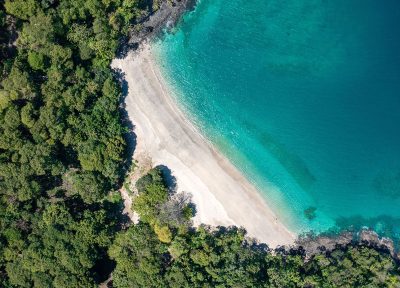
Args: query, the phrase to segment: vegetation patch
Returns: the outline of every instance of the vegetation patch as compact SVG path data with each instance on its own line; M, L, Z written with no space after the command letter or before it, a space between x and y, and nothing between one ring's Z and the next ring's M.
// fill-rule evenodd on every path
M119 41L141 21L160 6L160 1L132 0L0 0L0 287L96 287L112 275L112 287L399 287L399 264L386 250L379 250L360 244L341 246L328 253L319 253L306 261L302 248L272 251L265 245L248 240L244 229L233 227L192 227L191 219L195 212L194 206L190 204L190 195L182 193L175 194L167 185L162 170L155 168L137 182L138 194L133 203L133 207L140 217L139 223L134 225L125 221L122 212L123 205L121 197L116 191L121 187L127 169L125 133L129 131L123 124L120 110L121 88L110 66L111 59L115 56ZM305 213L312 220L316 208Z

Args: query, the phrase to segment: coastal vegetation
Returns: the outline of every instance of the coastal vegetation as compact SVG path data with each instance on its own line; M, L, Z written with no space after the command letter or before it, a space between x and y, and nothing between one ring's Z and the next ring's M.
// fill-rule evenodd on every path
M399 264L386 249L378 250L363 244L353 244L337 247L331 251L321 252L307 259L305 251L300 248L288 250L283 249L271 250L264 244L260 244L246 237L246 230L235 227L222 227L212 228L204 225L194 230L189 221L193 210L188 201L176 201L176 196L168 190L160 170L154 169L137 182L139 196L135 198L133 206L140 216L139 223L117 233L114 241L109 249L109 254L116 264L113 274L113 287L120 287L398 287L400 283ZM166 210L175 211L175 217L166 217Z
M273 250L247 238L245 230L237 227L192 227L191 219L195 211L188 195L174 193L166 183L164 173L158 168L152 169L136 183L138 195L134 200L133 208L141 218L137 224L128 223L122 214L122 200L118 192L129 166L127 158L127 128L124 124L121 109L121 90L116 76L109 66L118 49L118 43L138 21L160 6L158 1L106 0L75 1L31 0L0 1L0 267L0 287L94 287L112 277L109 283L117 287L400 287L399 264L385 249L378 249L361 244L353 244L320 253L308 259L302 248Z
M117 51L119 41L139 18L149 14L151 9L146 1L113 0L101 1L6 0L0 2L0 166L0 287L93 287L109 275L113 266L106 253L122 223L121 200L109 192L119 188L129 161L125 160L127 128L122 123L122 115L120 111L121 90L110 64Z

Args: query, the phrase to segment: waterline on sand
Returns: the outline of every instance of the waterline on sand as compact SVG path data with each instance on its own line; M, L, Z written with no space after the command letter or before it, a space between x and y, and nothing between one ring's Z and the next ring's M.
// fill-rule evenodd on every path
M166 165L177 179L177 186L178 192L192 193L197 212L194 222L197 226L202 223L212 225L233 225L242 226L247 230L249 235L274 247L281 245L294 243L295 235L285 227L258 192L256 188L243 176L235 166L201 135L198 130L188 119L179 107L170 87L163 78L149 46L147 45L139 51L131 53L124 59L114 59L112 66L123 71L128 85L128 94L126 98L126 108L130 118L134 124L137 141L134 157L140 164L140 160L144 155L150 157L154 165Z
M367 226L378 231L383 236L398 237L400 217L400 187L398 183L400 167L399 93L400 89L400 60L399 56L400 42L398 34L400 6L398 1L388 0L384 5L373 0L340 0L332 2L317 0L226 1L216 0L203 0L198 3L195 10L187 14L179 26L170 33L165 34L160 42L158 60L169 85L175 88L178 100L201 130L263 194L269 205L292 231L309 231L322 232Z

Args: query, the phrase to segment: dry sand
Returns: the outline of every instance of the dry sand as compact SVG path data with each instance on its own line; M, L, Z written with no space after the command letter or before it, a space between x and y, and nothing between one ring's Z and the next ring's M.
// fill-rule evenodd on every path
M179 108L161 74L148 45L144 45L140 51L132 52L124 59L114 59L112 66L122 70L128 85L128 94L126 98L126 108L134 127L134 131L137 137L137 145L133 156L140 166L141 159L151 158L153 165L166 165L177 179L177 192L185 191L193 195L192 200L196 204L197 213L194 219L194 224L198 225L202 223L214 226L222 225L226 226L235 225L244 227L250 236L273 247L294 243L295 236L280 222L259 193L234 166L203 137L182 112Z

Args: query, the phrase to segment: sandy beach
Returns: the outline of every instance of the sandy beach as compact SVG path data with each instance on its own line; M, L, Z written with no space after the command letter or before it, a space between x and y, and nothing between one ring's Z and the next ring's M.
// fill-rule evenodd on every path
M113 61L112 66L122 70L128 85L128 94L126 98L126 108L134 127L134 132L137 137L137 144L134 154L134 158L139 164L149 158L153 165L164 165L168 167L177 181L177 192L183 191L192 194L192 201L196 204L197 213L194 219L194 224L198 225L202 223L215 226L220 225L235 225L244 227L250 236L273 247L294 243L295 235L286 229L254 187L233 165L204 138L182 112L172 96L171 91L163 78L148 46L145 45L140 51L129 53L125 59L117 59Z

